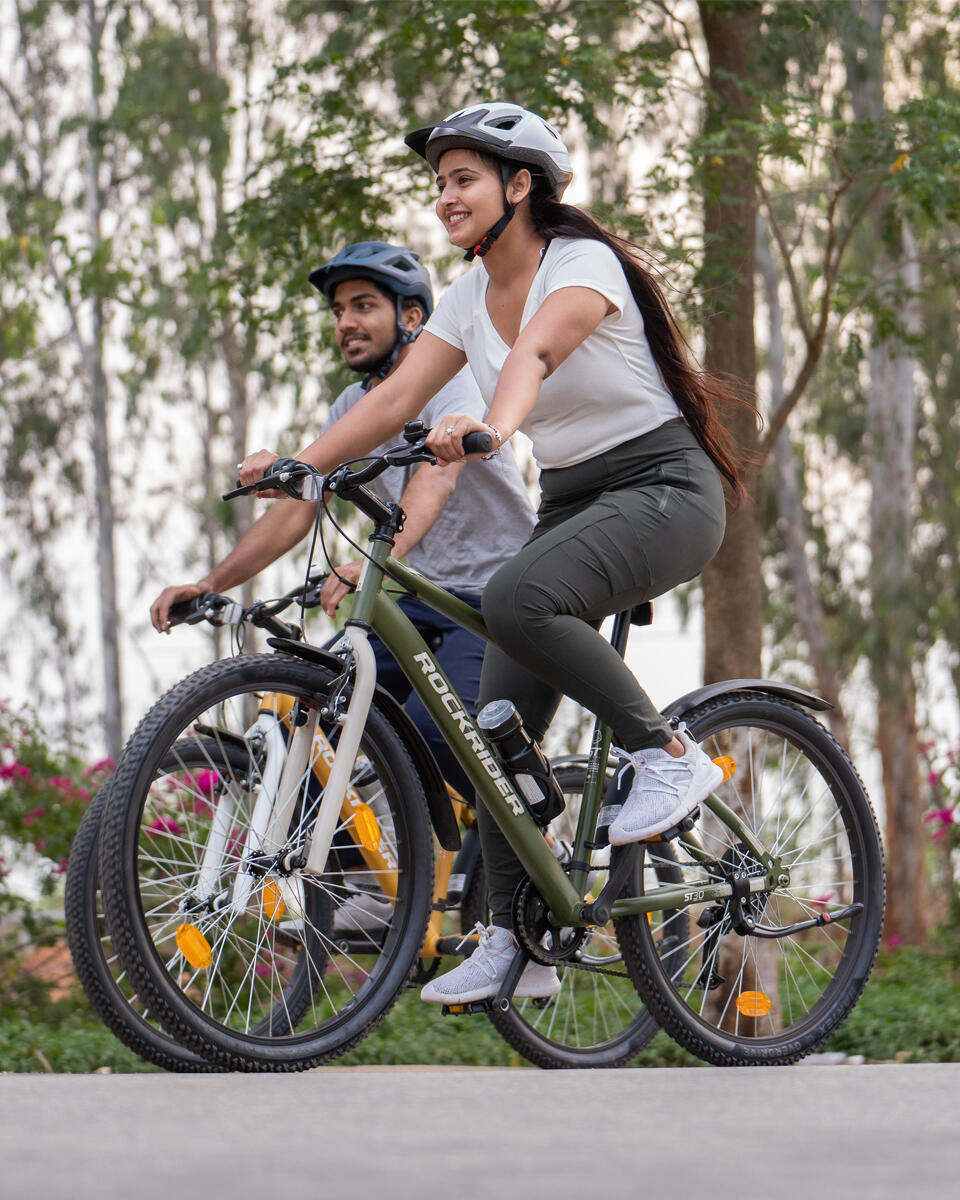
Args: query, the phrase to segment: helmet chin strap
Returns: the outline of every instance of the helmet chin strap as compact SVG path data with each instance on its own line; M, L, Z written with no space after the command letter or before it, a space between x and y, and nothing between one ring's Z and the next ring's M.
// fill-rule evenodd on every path
M515 213L515 206L507 200L506 187L516 170L511 173L507 164L500 162L500 172L504 195L504 213L493 226L488 230L474 247L464 253L464 260L471 263L475 257L483 258L506 228Z
M385 379L395 364L403 348L415 341L423 327L422 323L411 331L405 328L403 322L403 309L401 297L396 297L396 314L397 336L392 348L375 366L370 369L366 377L361 384L363 392L369 391L377 381Z

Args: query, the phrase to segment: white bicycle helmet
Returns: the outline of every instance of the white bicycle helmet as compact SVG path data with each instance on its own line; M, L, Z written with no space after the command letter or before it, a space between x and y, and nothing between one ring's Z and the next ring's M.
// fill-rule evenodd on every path
M539 115L510 102L494 101L470 106L446 117L442 122L413 131L404 138L406 144L425 159L436 172L441 154L452 148L469 148L509 161L535 168L545 176L550 186L552 198L558 201L572 178L569 152L558 132Z

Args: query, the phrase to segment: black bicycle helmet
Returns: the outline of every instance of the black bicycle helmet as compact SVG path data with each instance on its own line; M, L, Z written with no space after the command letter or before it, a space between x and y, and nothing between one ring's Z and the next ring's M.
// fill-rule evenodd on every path
M383 242L371 241L355 243L346 247L325 264L309 273L309 281L324 294L332 305L335 287L345 279L359 278L372 280L396 296L416 299L424 311L425 319L433 312L433 296L430 278L415 252Z
M433 293L429 275L414 251L383 242L371 241L350 244L326 263L309 274L309 280L332 304L337 285L347 279L366 279L372 281L392 295L395 301L397 338L389 353L367 374L366 387L372 386L374 378L384 378L396 361L402 347L415 340L422 326L410 333L403 326L403 300L414 299L424 312L424 323L433 311Z
M506 163L516 163L545 178L552 198L558 201L572 178L569 153L559 133L539 115L510 102L493 101L488 103L473 105L452 114L439 123L413 131L405 137L405 143L437 170L440 158L447 150L458 148L472 149L492 156ZM504 214L465 257L469 262L475 256L483 257L513 217L514 207L506 200L506 186L510 173L501 165L501 175L504 186Z

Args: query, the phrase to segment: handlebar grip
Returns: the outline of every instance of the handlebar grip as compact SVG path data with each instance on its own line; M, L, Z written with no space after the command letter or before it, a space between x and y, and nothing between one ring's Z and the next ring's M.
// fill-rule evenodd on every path
M171 606L168 615L170 626L182 623L196 624L204 619L212 600L220 598L217 593L208 592L200 594L194 598L178 602ZM223 598L225 604L227 599Z
M490 453L493 448L493 438L491 434L478 431L474 431L463 435L462 442L463 449L466 454L479 453Z

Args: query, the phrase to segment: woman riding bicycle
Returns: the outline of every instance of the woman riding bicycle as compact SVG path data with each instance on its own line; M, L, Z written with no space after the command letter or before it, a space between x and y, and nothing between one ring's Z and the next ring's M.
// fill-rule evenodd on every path
M726 523L721 475L738 497L742 489L715 408L728 394L720 383L698 370L656 284L625 243L560 199L571 177L568 151L556 131L539 116L511 103L495 102L468 107L405 139L437 172L437 211L451 242L484 264L452 285L399 370L298 457L325 472L393 436L468 362L488 406L486 421L451 413L435 426L427 443L443 463L463 459L462 436L473 430L487 430L501 447L518 428L530 436L541 473L540 519L525 547L492 577L483 594L483 615L497 644L486 651L479 704L506 697L515 704L531 737L542 739L562 694L570 695L611 726L620 756L633 768L633 785L608 836L615 845L641 840L667 830L689 815L722 780L722 772L682 729L674 733L597 627L604 617L659 595L699 574L719 548ZM496 995L515 952L510 905L523 870L493 818L482 809L479 819L493 923L470 958L423 989L424 1000L465 1004ZM515 992L516 996L550 996L560 987L554 968L530 962ZM276 456L263 450L245 460L239 476L244 484L259 479Z

